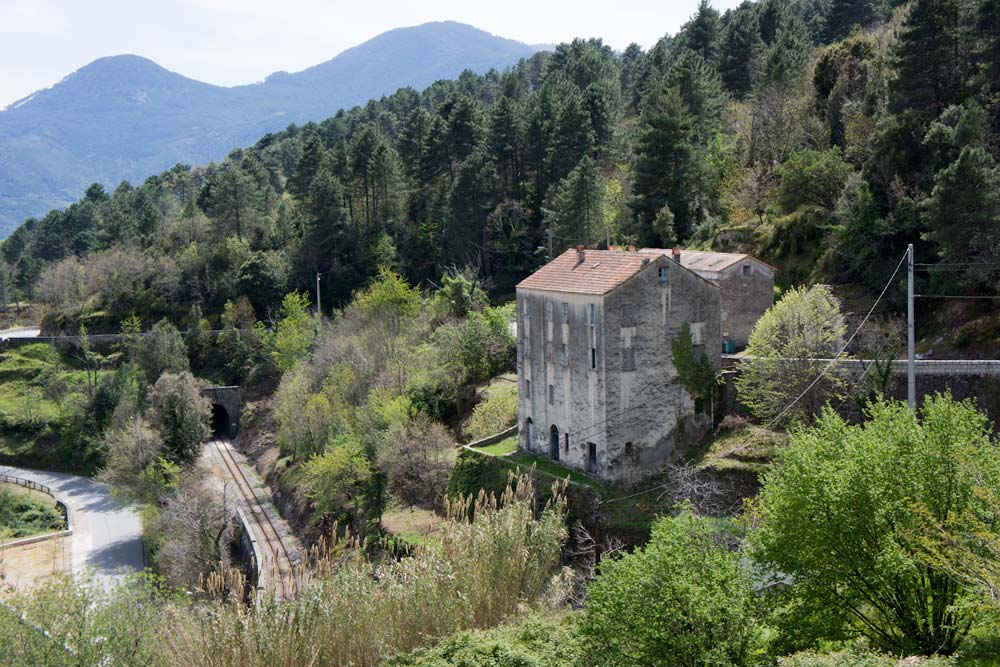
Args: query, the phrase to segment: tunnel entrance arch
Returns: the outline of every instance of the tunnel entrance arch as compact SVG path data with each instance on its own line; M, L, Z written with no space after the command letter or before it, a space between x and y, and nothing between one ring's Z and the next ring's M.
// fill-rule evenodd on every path
M232 437L231 426L232 422L226 407L217 403L212 403L211 426L213 436L221 438L228 438Z
M204 397L208 399L212 406L211 417L211 425L213 434L217 437L233 438L237 436L242 410L242 388L238 386L207 386L202 388L201 392Z

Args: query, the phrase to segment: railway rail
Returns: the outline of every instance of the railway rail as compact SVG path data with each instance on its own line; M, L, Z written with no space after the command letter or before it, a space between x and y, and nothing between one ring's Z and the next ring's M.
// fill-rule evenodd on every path
M291 555L281 535L275 526L262 500L232 453L227 441L218 437L213 437L210 442L217 452L230 477L233 479L249 513L259 529L260 536L263 540L269 562L257 564L259 573L258 584L265 584L268 579L275 580L277 591L282 598L289 598L295 591L295 580Z

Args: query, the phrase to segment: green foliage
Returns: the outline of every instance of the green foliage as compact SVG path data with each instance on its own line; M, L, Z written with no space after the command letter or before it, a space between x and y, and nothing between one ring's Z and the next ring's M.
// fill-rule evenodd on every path
M702 351L696 356L693 344L689 325L685 322L677 336L671 343L672 362L678 374L678 379L682 385L695 400L703 403L712 399L714 389L717 383L716 370L708 356Z
M827 287L816 286L809 289L794 288L786 292L781 299L760 318L750 335L746 359L741 365L736 384L740 401L758 417L769 420L781 416L784 420L805 419L816 414L825 403L843 396L846 383L836 366L829 369L817 383L812 383L829 364L828 360L841 351L846 329L838 302ZM790 408L785 410L801 394L801 399Z
M317 513L335 518L347 515L351 520L355 530L363 525L362 508L363 494L370 481L372 470L359 443L348 436L338 436L331 439L328 452L312 456L303 466L303 482L308 497L314 502Z
M784 573L793 579L790 595L802 612L826 621L828 630L848 619L856 630L893 653L948 654L958 649L976 616L971 590L944 571L924 562L916 540L925 528L927 517L942 524L964 513L984 511L977 488L998 488L1000 468L985 417L970 402L954 402L948 395L929 398L918 415L899 403L873 403L864 424L852 427L831 411L825 411L815 427L794 433L789 448L780 456L780 465L765 475L764 486L755 507L754 556L765 569ZM802 632L798 623L792 632Z
M518 397L516 384L501 384L474 408L471 416L465 427L465 435L468 440L475 441L500 432L514 425L517 419Z
M201 394L201 388L197 380L188 372L178 373L164 372L149 391L149 409L150 421L162 436L166 449L166 457L172 461L182 463L191 463L197 458L205 441L211 433L211 402Z
M508 472L497 459L467 451L460 451L450 474L447 489L447 496L452 499L477 497L481 490L491 493L497 493L502 490L506 482Z
M900 663L899 657L871 652L857 646L827 653L808 651L795 654L778 660L779 667L897 667ZM954 667L956 663L954 659L937 657L924 660L919 663L919 667Z
M274 335L272 356L278 369L283 372L289 370L294 364L305 356L315 337L315 328L313 320L309 312L309 304L308 297L303 293L293 292L286 295L283 299L279 318Z
M738 555L716 544L711 524L686 510L676 517L662 518L654 525L650 542L635 552L601 563L600 575L588 586L588 599L581 630L590 653L599 664L618 667L658 664L666 656L670 656L671 664L683 667L754 665L760 654L763 637L749 576L742 566Z
M25 490L16 490L8 486L0 486L0 533L5 533L7 537L15 539L39 533L59 530L65 528L65 519L52 503L33 497Z
M805 150L794 153L776 171L780 183L776 195L779 204L787 212L793 212L804 205L832 212L851 171L851 166L844 161L835 147L824 151Z
M190 367L184 338L173 324L165 320L160 320L145 334L138 338L132 349L132 359L143 372L147 383L155 383L163 372L180 373L189 371Z
M434 647L422 649L394 657L381 663L387 667L462 667L474 665L484 667L574 667L583 663L585 655L576 632L575 617L569 613L551 617L534 615L513 625L504 625L487 631L459 632L444 639Z

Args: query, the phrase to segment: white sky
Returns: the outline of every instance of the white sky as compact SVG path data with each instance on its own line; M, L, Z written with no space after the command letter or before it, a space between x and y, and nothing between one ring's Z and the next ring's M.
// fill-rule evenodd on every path
M529 43L556 43L578 37L600 37L619 51L633 41L647 48L664 34L674 32L694 13L699 0L555 0L426 0L419 2L387 0L0 0L0 108L41 88L53 85L67 74L102 56L130 53L150 58L168 69L198 80L225 86L260 81L275 70L297 71L321 62L386 30L432 21L451 20L468 23L491 33ZM720 11L738 5L739 0L711 0Z

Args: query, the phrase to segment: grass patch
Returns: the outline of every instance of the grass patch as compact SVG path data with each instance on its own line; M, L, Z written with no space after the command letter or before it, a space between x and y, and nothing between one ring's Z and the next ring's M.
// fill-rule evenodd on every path
M497 456L506 456L516 452L518 444L518 436L511 436L497 443L477 448L479 450Z
M446 521L432 511L417 507L397 507L384 512L382 516L382 528L387 532L413 546L422 546L435 542Z
M569 477L572 482L589 486L600 491L604 489L603 485L595 479L581 473L566 468L551 460L526 452L520 451L505 457L526 472L533 466L539 471L546 473L559 479Z
M52 502L44 501L19 490L12 490L9 485L2 485L0 489L0 534L4 534L9 538L17 539L33 535L62 529L65 525L64 518Z
M765 429L745 422L730 429L726 429L719 433L700 458L701 465L718 469L735 469L758 473L766 469L774 459L780 449L787 445L788 437L786 433Z

